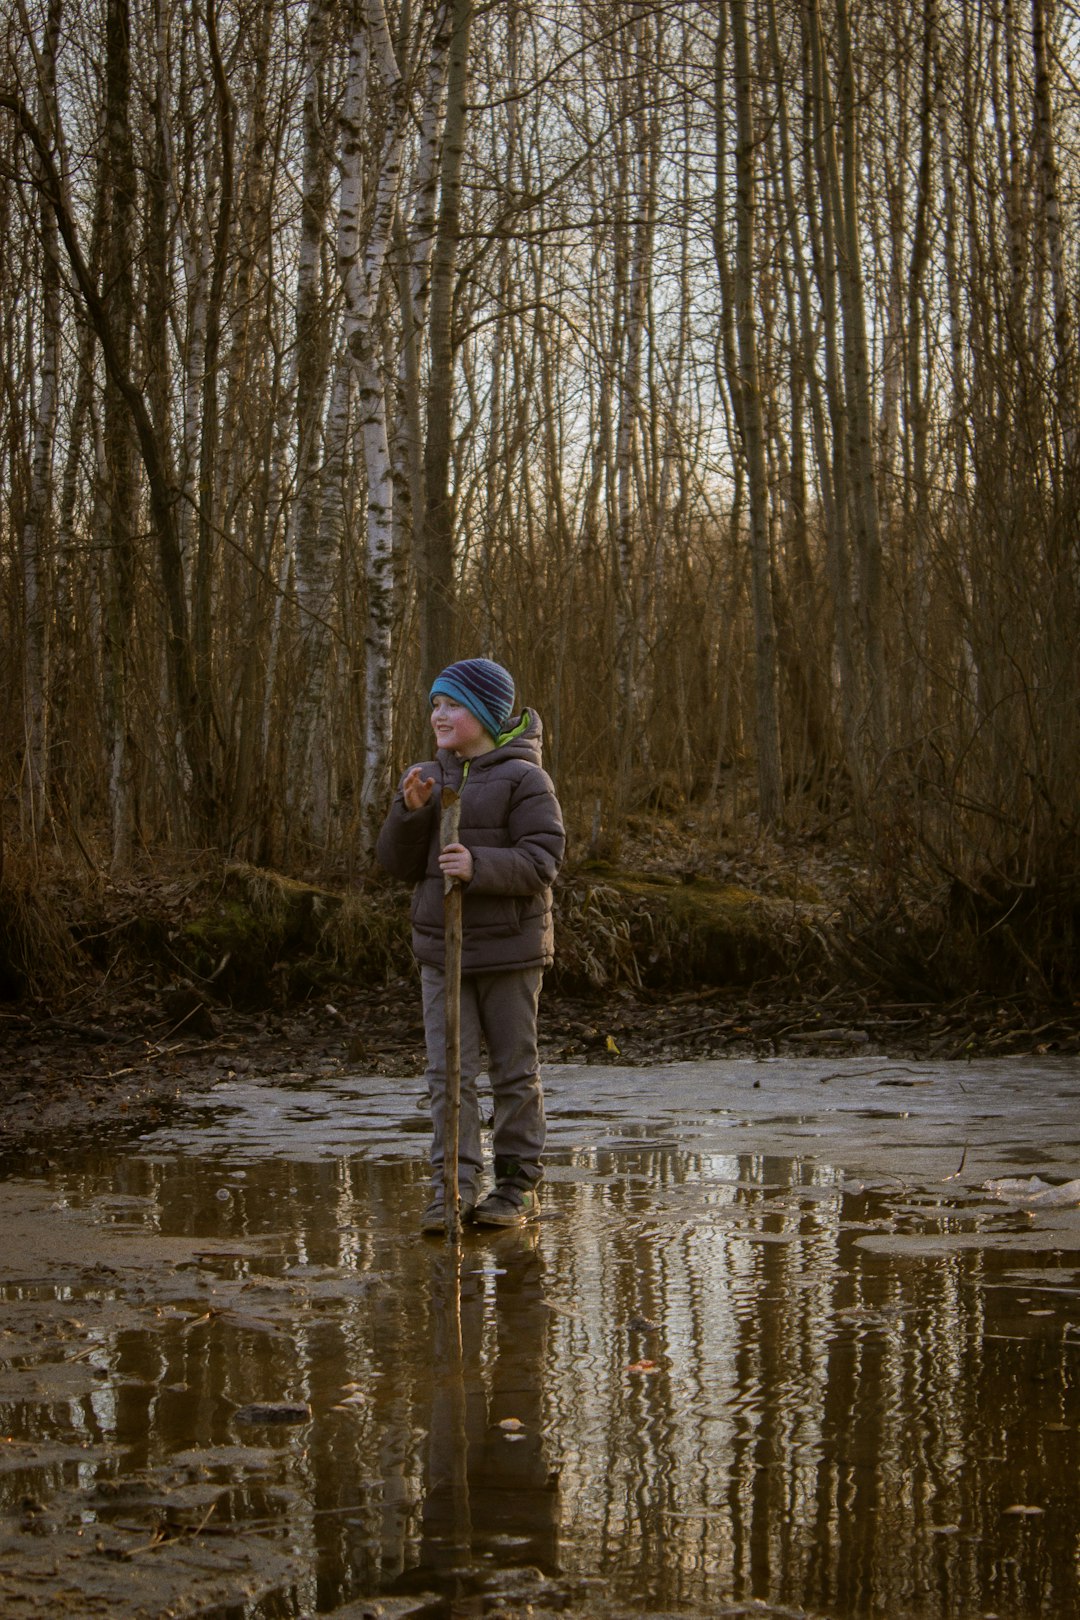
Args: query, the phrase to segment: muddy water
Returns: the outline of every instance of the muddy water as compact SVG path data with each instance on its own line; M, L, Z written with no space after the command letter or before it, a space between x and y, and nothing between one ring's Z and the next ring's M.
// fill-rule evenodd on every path
M11 1163L5 1188L0 1351L0 1610L8 1616L44 1612L275 1617L341 1612L428 1616L553 1609L585 1616L754 1613L1019 1620L1080 1615L1080 1189L1061 1188L1080 1161L1077 1073L1045 1065L1021 1091L1007 1071L942 1076L897 1066L714 1067L677 1074L554 1072L549 1081L552 1135L544 1218L526 1233L467 1234L460 1251L414 1233L424 1199L424 1115L404 1084L332 1076L222 1085L166 1130L104 1153L85 1145Z

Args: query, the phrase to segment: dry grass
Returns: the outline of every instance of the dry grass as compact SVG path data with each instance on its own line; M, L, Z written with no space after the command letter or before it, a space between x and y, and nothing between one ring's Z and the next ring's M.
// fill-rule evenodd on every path
M579 837L556 890L556 964L550 982L566 992L671 992L703 985L765 989L779 998L854 986L877 998L933 1003L977 991L1027 997L1033 1004L1071 1000L1080 938L1080 906L1069 892L993 895L939 882L901 859L886 868L833 828L831 836L764 837L750 820L720 828L710 808L683 804L667 815L655 811L626 819L616 863L588 862ZM123 877L109 877L92 861L58 850L32 863L15 845L0 879L0 1001L81 999L103 988L120 997L138 985L151 994L184 979L219 1001L284 1003L340 985L375 989L411 969L407 893L403 886L371 876L350 887L339 875L320 884L252 865L225 862L211 854L146 856Z
M0 883L0 998L38 997L71 983L78 971L78 952L70 930L69 890L43 876L39 867L20 860L18 851L8 850Z

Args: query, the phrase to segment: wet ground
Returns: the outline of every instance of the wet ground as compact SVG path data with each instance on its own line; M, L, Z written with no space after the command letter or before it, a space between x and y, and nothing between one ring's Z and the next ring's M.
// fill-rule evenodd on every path
M1080 1601L1080 1061L1050 1057L935 1064L861 1057L547 1070L550 1148L543 1220L523 1234L467 1235L459 1251L415 1233L425 1194L421 1082L334 1072L225 1077L183 1110L128 1140L9 1152L0 1189L0 1614L20 1616L386 1616L869 1616L900 1620L1069 1620Z

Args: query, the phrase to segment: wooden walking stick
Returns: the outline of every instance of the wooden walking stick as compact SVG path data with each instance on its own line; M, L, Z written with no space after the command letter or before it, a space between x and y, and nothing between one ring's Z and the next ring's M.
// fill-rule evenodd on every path
M461 1004L462 910L462 890L460 882L450 877L444 877L445 1072L446 1100L444 1127L444 1199L446 1234L449 1243L458 1245L461 1238L458 1169L461 1079L460 1024ZM440 828L440 848L458 842L460 819L460 793L449 787L443 789Z

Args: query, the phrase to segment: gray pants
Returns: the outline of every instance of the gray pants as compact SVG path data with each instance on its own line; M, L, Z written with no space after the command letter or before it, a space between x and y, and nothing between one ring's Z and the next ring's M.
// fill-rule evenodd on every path
M463 1201L473 1203L478 1195L482 1161L480 1114L476 1081L482 1068L481 1043L486 1045L494 1108L493 1142L496 1180L505 1177L525 1185L539 1181L542 1171L540 1160L547 1132L537 1046L537 1012L543 974L540 968L463 975L461 989L461 1105L459 1129L459 1191ZM431 1180L436 1195L443 1189L446 1098L445 1030L445 980L442 970L424 964L421 969L427 1064L426 1076L432 1117Z

